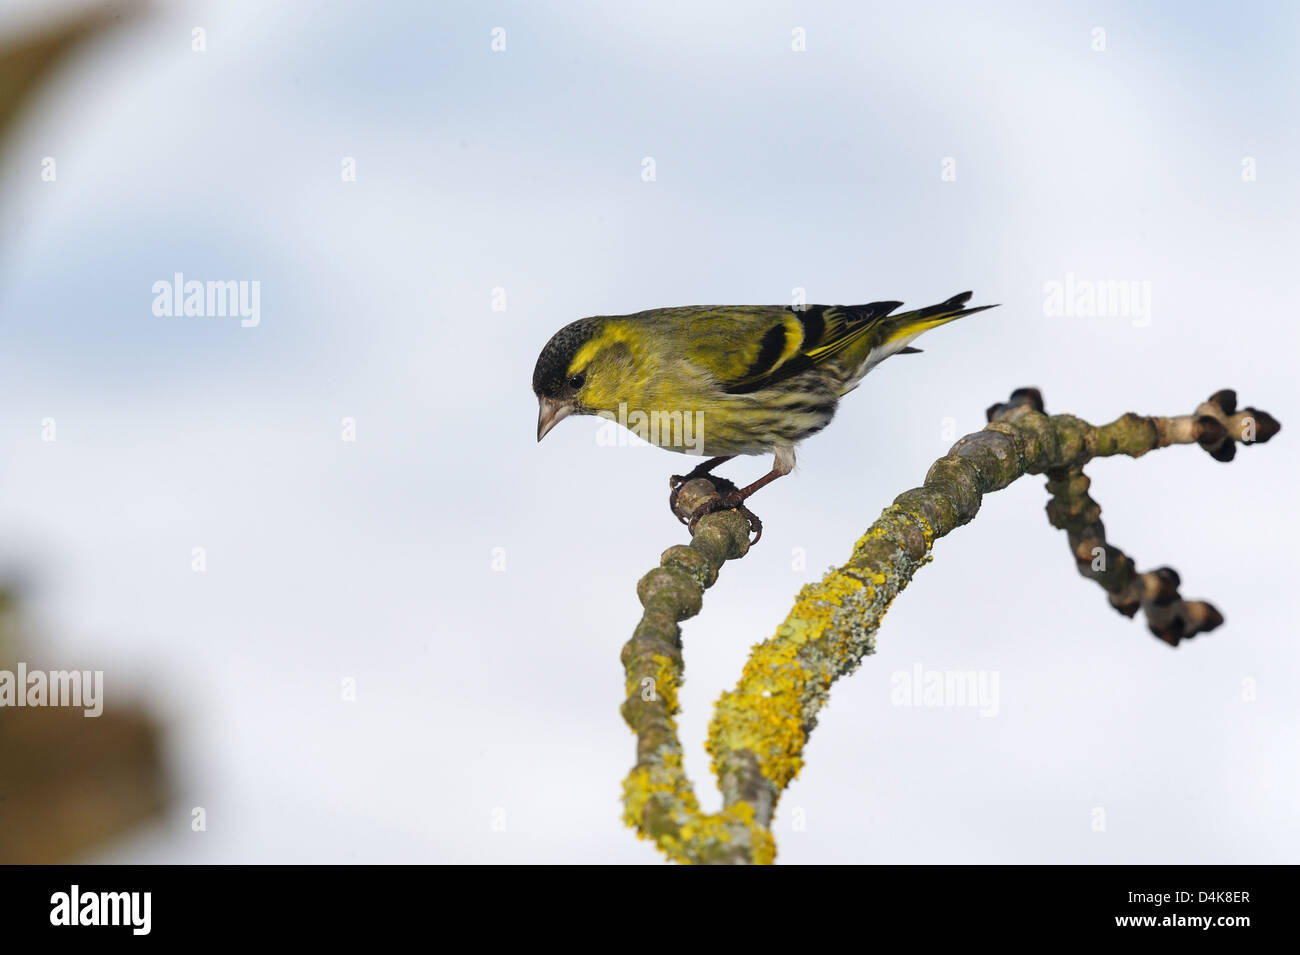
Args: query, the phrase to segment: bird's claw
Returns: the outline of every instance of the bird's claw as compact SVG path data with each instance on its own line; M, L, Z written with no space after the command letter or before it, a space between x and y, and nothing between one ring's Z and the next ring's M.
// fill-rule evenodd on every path
M763 527L761 519L744 504L745 498L734 489L725 493L712 495L697 507L683 523L687 524L692 534L701 519L709 514L724 510L734 509L746 518L754 535L749 544L752 548L761 538Z
M689 516L683 517L678 510L679 497L687 484L696 479L705 478L712 484L718 494L730 494L736 490L736 485L728 479L706 472L697 473L693 472L686 475L676 475L670 476L669 481L671 490L670 497L670 509L682 524L689 524Z
M746 496L729 480L706 471L698 473L697 469L689 474L670 476L670 506L680 522L688 527L693 535L699 521L708 514L723 510L736 509L746 518L754 535L749 546L756 544L762 535L762 522L745 504ZM697 478L707 478L715 491L685 516L678 511L679 497L686 485Z
M682 489L691 475L672 475L669 477L670 491L670 508L675 515L677 512L677 503ZM686 523L685 519L679 517L682 523Z

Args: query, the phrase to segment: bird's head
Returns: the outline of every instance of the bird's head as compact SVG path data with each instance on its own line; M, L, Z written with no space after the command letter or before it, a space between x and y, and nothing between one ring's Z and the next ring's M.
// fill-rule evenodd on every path
M571 414L590 414L616 410L620 400L626 400L634 369L627 330L603 317L580 319L564 327L551 338L540 354L533 374L533 389L539 401L537 436L538 442L560 421Z

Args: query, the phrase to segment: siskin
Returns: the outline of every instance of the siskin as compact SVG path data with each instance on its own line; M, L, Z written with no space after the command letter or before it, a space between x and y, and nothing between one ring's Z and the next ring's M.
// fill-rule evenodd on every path
M704 476L735 455L774 454L773 469L752 484L714 496L688 516L691 526L708 512L740 507L749 519L758 539L762 524L743 504L754 492L794 469L796 444L825 428L841 401L875 365L894 354L918 352L908 344L929 329L994 306L964 307L973 293L967 291L932 307L891 315L903 303L888 301L855 306L700 306L656 309L625 316L597 316L577 320L557 332L541 351L533 376L533 389L539 401L538 441L570 414L597 414L626 425L632 417L651 426L632 429L651 443L671 450L710 456L691 472L671 477L672 505L685 481Z

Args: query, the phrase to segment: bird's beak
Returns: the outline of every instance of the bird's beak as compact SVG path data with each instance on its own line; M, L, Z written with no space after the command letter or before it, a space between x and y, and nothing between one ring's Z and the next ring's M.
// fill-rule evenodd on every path
M537 431L537 439L539 443L553 427L573 412L573 405L547 397L539 397L539 411Z

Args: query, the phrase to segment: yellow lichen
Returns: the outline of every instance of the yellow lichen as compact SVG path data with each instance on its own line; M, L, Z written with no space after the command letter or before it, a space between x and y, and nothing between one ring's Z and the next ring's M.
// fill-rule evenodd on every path
M774 864L776 852L775 840L770 830L757 822L756 813L752 805L747 802L741 801L732 806L729 811L741 821L749 832L751 857L754 864L761 865Z
M689 782L684 775L680 752L669 751L661 754L658 761L637 765L624 780L624 819L627 825L637 830L638 836L653 836L662 843L662 834L646 832L645 808L653 799L661 799L668 803L673 816L685 816L699 812L698 803Z
M874 628L916 568L928 561L935 530L920 516L898 507L888 509L856 544L851 562L801 590L791 612L772 638L754 647L736 686L717 702L706 747L712 756L715 775L722 779L730 756L746 751L753 754L759 772L780 792L797 776L803 765L802 754L816 710L824 703L831 683L871 652ZM742 857L764 865L775 860L775 841L769 829L758 822L753 805L742 801L717 814L703 814L683 771L680 751L671 750L636 768L624 783L625 820L642 838L651 838L669 858L682 863L734 859L739 848ZM652 655L654 686L670 719L678 710L678 664L666 655ZM644 660L629 676L628 695L640 692L646 671ZM909 537L914 548L918 529L925 543L925 555L918 560L907 559ZM735 845L742 831L749 845Z
M872 632L900 589L910 580L912 569L906 562L901 572L871 562L828 572L819 583L802 588L791 612L772 639L754 647L736 688L717 701L708 744L715 774L721 776L728 755L747 750L756 756L761 774L781 791L800 773L811 713L821 706L831 682L857 664L864 653L870 652ZM899 508L897 514L886 513L854 546L857 557L873 542L884 541L901 550L894 517L914 518ZM919 521L927 552L917 566L928 560L933 533L927 522ZM807 658L802 651L815 641L816 649Z
M650 658L654 665L653 674L649 677L653 682L652 688L656 698L662 700L669 718L679 713L678 696L678 664L669 657L661 654L654 654ZM628 671L625 689L628 697L643 699L647 688L644 683L646 675L636 667Z

